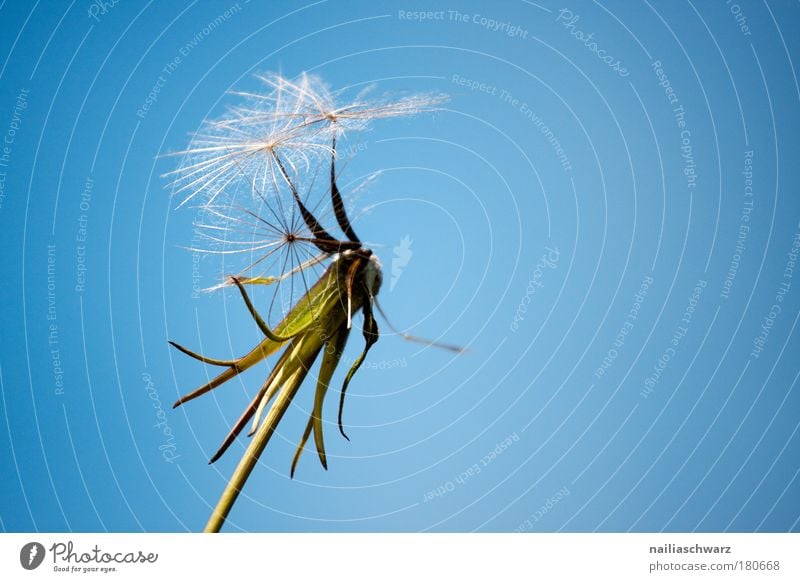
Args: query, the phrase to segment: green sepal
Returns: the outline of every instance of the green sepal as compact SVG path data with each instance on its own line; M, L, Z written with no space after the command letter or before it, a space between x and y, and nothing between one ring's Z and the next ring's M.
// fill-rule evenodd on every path
M351 380L362 364L369 350L379 340L379 329L372 310L372 297L368 293L368 298L363 305L363 310L364 322L362 330L363 336L365 340L365 345L364 349L360 355L355 361L345 377L341 391L338 415L338 424L340 432L345 439L350 440L343 429L342 419L344 402L347 388Z
M316 448L322 465L327 471L327 464L324 446L322 418L322 413L324 398L329 387L331 379L338 365L349 335L349 329L343 324L325 344L323 354L323 358L320 368L312 412L292 462L290 476L293 477L297 463L308 439L313 431Z

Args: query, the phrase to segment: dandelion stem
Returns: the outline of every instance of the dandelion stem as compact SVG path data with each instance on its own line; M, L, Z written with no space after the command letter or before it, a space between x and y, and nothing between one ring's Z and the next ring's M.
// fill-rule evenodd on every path
M219 532L240 492L283 416L306 375L307 371L319 352L319 343L315 350L313 345L310 354L305 354L307 358L302 357L291 377L284 385L277 399L258 428L211 515L203 532L214 533ZM298 351L304 352L304 346L298 345Z

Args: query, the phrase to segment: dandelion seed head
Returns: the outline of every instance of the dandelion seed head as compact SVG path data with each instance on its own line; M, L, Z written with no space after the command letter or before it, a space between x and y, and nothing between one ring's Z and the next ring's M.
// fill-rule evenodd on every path
M270 73L256 76L261 87L253 91L231 91L236 100L219 118L206 120L191 140L188 149L172 154L183 158L180 167L166 174L180 206L190 204L200 209L191 250L216 255L222 259L222 280L226 281L233 270L240 277L278 277L299 271L304 279L300 284L275 284L275 294L287 299L283 311L307 286L304 264L311 271L325 267L313 242L316 236L304 221L295 200L293 190L321 223L330 223L333 210L326 202L329 190L327 180L320 180L326 189L315 187L315 177L326 176L335 158L337 140L347 133L365 130L373 120L410 115L434 108L444 100L438 95L415 95L398 98L374 96L374 87L369 87L348 100L346 92L335 92L316 75L302 74L293 79ZM229 269L237 261L241 268Z
M183 156L181 167L165 175L171 178L174 194L181 198L180 206L192 201L205 205L240 195L243 190L256 198L279 194L285 189L275 168L276 157L280 158L298 182L331 154L333 139L347 132L364 130L372 120L416 114L439 105L445 98L439 95L412 95L393 100L389 98L369 98L372 87L360 92L352 101L344 101L342 94L334 94L318 76L305 73L293 80L274 74L257 75L258 79L266 90L262 92L231 91L242 102L232 107L219 119L206 121L193 138L188 149L174 154Z

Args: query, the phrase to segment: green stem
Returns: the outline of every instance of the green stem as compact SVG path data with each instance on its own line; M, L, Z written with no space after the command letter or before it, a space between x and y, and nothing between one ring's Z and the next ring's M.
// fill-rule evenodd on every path
M284 386L280 395L269 411L253 437L209 519L204 530L205 533L215 533L219 532L240 492L262 453L300 386L307 370L301 366Z

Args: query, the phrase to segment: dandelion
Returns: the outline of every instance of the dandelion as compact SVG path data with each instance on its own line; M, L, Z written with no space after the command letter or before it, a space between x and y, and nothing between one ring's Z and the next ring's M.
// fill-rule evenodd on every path
M344 105L317 76L304 75L293 81L274 74L259 77L268 89L264 94L236 92L243 104L231 108L223 118L206 124L183 153L183 164L167 175L182 204L199 203L204 219L195 226L209 247L192 249L225 256L247 256L247 266L216 287L235 286L264 339L248 353L238 359L222 360L206 357L171 341L176 349L204 363L224 369L214 379L176 401L176 407L214 389L268 357L283 350L269 375L209 462L217 461L249 424L252 439L205 527L208 532L219 531L253 468L316 360L322 355L311 414L291 465L291 476L308 441L312 437L320 463L327 469L322 420L323 402L350 335L355 313L362 312L364 348L344 377L339 398L338 427L345 439L342 414L347 387L379 336L375 312L382 312L376 298L382 282L381 263L357 236L350 221L336 179L337 142L345 132L365 129L372 120L412 114L431 109L443 99L437 96L415 96L394 100L371 99L366 90ZM275 290L266 321L251 300L245 286L272 286ZM320 167L330 166L325 194L315 205L309 202ZM289 308L282 309L275 325L270 325L277 298L288 285ZM321 222L332 215L343 236L334 236ZM310 285L308 274L321 271L316 282ZM404 338L433 344L405 333ZM331 202L327 212L321 208L324 199ZM436 344L458 352L458 347Z

